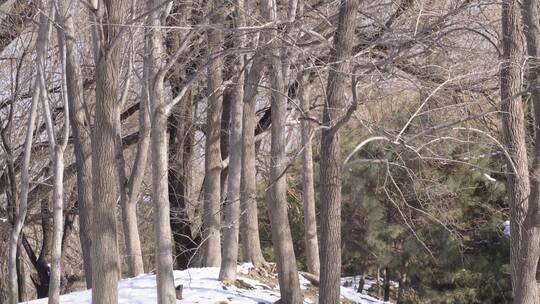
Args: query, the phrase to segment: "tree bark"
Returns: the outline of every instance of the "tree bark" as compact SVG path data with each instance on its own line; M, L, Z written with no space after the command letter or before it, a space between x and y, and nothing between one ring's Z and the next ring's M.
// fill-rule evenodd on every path
M523 243L523 226L528 207L528 199L530 192L530 185L528 175L528 157L525 138L526 138L524 115L520 91L522 86L521 73L521 66L523 58L523 46L520 37L521 29L519 17L519 3L513 0L502 2L502 44L503 54L500 69L503 138L506 148L511 158L507 163L512 172L507 175L507 195L510 207L511 230L511 252L510 256L512 269L511 275L515 300L522 298L523 289L521 285L522 275L521 247Z
M118 114L116 128L117 126L116 148L120 195L120 204L122 211L122 220L128 270L128 276L133 277L145 272L143 263L140 239L137 223L137 203L142 182L145 174L150 136L150 120L148 108L148 95L147 85L144 80L142 83L139 106L139 127L136 153L131 172L128 179L122 145L122 122L121 115ZM128 95L130 87L133 65L132 58L129 59L125 82L120 102L124 106ZM143 78L147 77L147 71L143 70ZM129 37L133 40L133 32ZM129 56L133 56L131 49ZM134 12L129 16L133 18ZM136 8L132 6L132 11Z
M70 123L74 140L74 151L76 161L77 179L77 198L79 213L79 233L82 250L83 264L87 288L91 288L92 277L91 272L91 235L92 213L92 185L91 142L89 126L90 124L89 119L85 113L83 95L83 85L81 75L79 59L77 55L77 49L73 19L73 4L68 0L60 0L58 3L58 13L61 17L63 33L65 38L66 58L66 84L67 96L70 110L69 115Z
M92 136L92 143L93 159L92 164L94 209L93 220L92 267L92 303L111 304L118 303L119 255L118 251L116 213L117 200L119 195L115 148L116 132L116 122L120 109L120 104L118 100L122 58L125 43L122 34L122 27L117 25L124 23L127 17L127 1L119 0L120 1L104 0L104 6L103 23L108 25L98 27L98 31L103 30L99 35L96 72L96 97L94 129Z
M208 68L208 91L211 95L208 99L206 144L205 163L204 198L203 219L203 246L204 250L203 265L209 267L220 267L221 261L220 224L221 181L221 160L220 143L221 127L222 105L222 96L219 91L222 83L222 60L219 59L212 62ZM213 56L221 51L223 40L223 33L218 29L209 29L207 32L209 53ZM219 27L222 20L222 13L218 12L214 12L216 15L211 22L216 26ZM214 9L219 5L214 4Z
M320 217L321 233L320 263L321 281L319 296L319 303L340 303L341 251L341 186L342 172L340 138L338 131L331 125L342 116L344 105L345 96L344 92L347 85L347 75L350 63L346 61L351 55L358 4L359 0L341 0L338 25L334 38L334 47L331 51L331 62L335 62L329 70L326 101L323 111L323 124L330 128L322 130L321 147L320 154L324 156L320 162L320 187L321 209Z
M157 242L156 249L156 262L158 293L158 304L170 304L175 303L175 295L173 269L172 249L169 207L168 196L168 151L168 143L166 131L167 125L167 115L160 110L160 108L154 108L153 113L151 137L152 141L152 170L153 182L152 191L155 208L154 212L155 222L155 237ZM153 103L157 103L154 107L159 105L157 98L163 99L163 96L152 96Z
M129 179L126 177L125 160L123 155L121 125L121 119L120 114L117 118L117 138L116 142L117 166L119 173L120 199L120 204L122 208L122 220L126 250L128 273L130 277L134 277L140 274L144 273L144 269L139 232L137 224L137 204L141 187L145 172L150 140L150 120L148 106L147 86L143 83L141 91L141 97L139 113L139 123L138 142L134 161ZM125 90L129 90L129 85L127 80ZM143 71L143 78L147 76L146 71Z
M176 297L173 272L172 243L170 220L170 210L168 198L168 146L167 127L168 115L164 98L164 83L161 74L163 50L163 39L161 31L161 10L156 10L161 4L161 0L148 0L148 10L155 10L148 18L149 22L148 30L149 32L147 46L149 79L148 84L152 117L151 132L152 178L152 193L154 205L154 221L156 245L155 250L158 300L158 304L176 304Z
M263 53L259 51L254 56L251 67L245 81L243 97L243 113L242 124L243 128L242 137L242 152L241 193L241 229L242 247L244 260L251 263L256 267L260 267L266 263L262 254L260 242L258 222L258 211L256 195L256 163L255 140L255 130L257 126L256 107L256 98L258 91L259 81L260 83L265 67Z
M62 244L64 231L63 218L63 207L64 193L63 189L64 169L64 151L67 146L69 135L69 108L67 98L67 94L65 94L66 81L65 64L66 59L65 52L65 40L61 32L58 32L58 40L62 71L61 80L62 81L61 98L64 103L64 114L65 118L63 140L61 144L57 144L53 121L50 110L49 99L47 95L48 89L45 81L44 70L44 65L40 74L41 88L41 99L43 108L43 112L49 143L50 156L53 160L53 234L51 267L48 300L48 304L58 304L59 302L61 283L61 270ZM41 55L37 56L44 56L40 59L43 64L45 61L45 54Z
M302 197L303 201L304 220L306 255L306 263L309 272L318 276L320 271L319 252L317 229L315 201L313 168L312 141L312 132L311 122L307 119L301 119L302 154L303 176L302 185L303 193ZM304 118L309 117L310 101L309 86L306 76L302 76L302 82L300 85L300 103Z
M533 153L532 174L529 175L530 185L530 194L527 212L523 225L521 244L519 244L520 256L519 275L514 283L515 303L537 303L540 301L539 294L539 289L536 277L538 263L540 255L540 132L535 131L534 134L535 143ZM540 21L538 15L538 5L536 1L526 0L522 3L521 9L523 21L523 28L526 40L528 60L528 70L526 75L531 93L530 97L534 108L534 130L540 129L540 61L539 57L540 45Z
M92 290L93 302L100 303L117 303L117 281L119 277L117 236L116 225L116 203L118 191L117 186L115 154L115 142L116 134L115 130L116 110L116 97L118 85L116 78L118 72L109 59L101 58L98 66L96 96L96 114L95 125L100 127L100 132L94 131L92 143L93 157L93 188L94 208L93 223L94 239L92 249Z
M281 304L298 304L303 302L303 297L300 290L299 280L291 232L288 218L287 187L285 170L287 165L286 146L286 135L287 103L285 79L289 66L283 64L284 60L280 43L274 42L271 46L267 63L271 78L271 86L272 90L271 97L271 141L270 184L266 193L271 222L272 240L275 251L281 299ZM269 23L277 20L277 7L272 3L261 4L261 13ZM269 31L273 39L277 39L277 30L273 29Z
M19 244L18 254L17 259L17 266L18 284L18 288L19 302L23 302L28 300L29 298L28 293L28 289L27 284L29 276L27 274L27 268L25 264L24 258L24 254L22 250L22 246Z
M238 75L232 94L230 109L229 144L228 186L227 187L228 191L225 203L225 216L224 239L223 251L222 255L223 259L218 279L227 284L233 283L236 279L236 272L238 257L240 209L240 194L242 163L242 140L243 92L244 78L242 69L244 64L244 59L242 54L236 58L233 73ZM242 9L244 6L244 0L237 0L235 4L235 18L237 28L244 25ZM243 45L243 39L238 37L235 41L236 47L241 48Z
M55 145L54 150L54 175L53 206L54 230L53 243L52 258L48 300L48 304L58 304L60 295L62 245L63 227L63 190L64 152L62 147L58 145Z

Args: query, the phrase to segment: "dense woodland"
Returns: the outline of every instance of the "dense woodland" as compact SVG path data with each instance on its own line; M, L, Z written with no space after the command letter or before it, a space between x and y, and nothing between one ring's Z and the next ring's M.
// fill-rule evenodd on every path
M540 144L540 63L540 24L537 1L529 0L113 0L1 0L0 15L0 304L46 297L57 304L61 294L91 287L93 303L118 304L117 280L155 271L159 304L176 303L173 269L220 267L219 278L225 286L235 283L238 262L251 262L255 268L277 272L282 304L303 303L298 273L307 273L318 285L319 304L340 303L340 277L356 275L377 280L369 294L392 303L540 303L537 267L540 255Z

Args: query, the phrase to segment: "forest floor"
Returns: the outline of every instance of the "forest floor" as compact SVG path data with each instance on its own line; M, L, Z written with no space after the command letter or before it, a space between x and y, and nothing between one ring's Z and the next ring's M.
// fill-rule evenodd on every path
M252 268L250 264L238 265L238 278L234 285L225 286L218 280L219 268L192 268L182 271L174 271L175 286L183 285L183 300L178 300L177 303L222 304L252 304L273 303L280 299L276 273L272 271L262 271ZM157 302L155 274L145 274L134 278L124 279L119 282L119 304L153 304ZM354 278L345 278L341 281L349 287L341 287L342 303L377 304L382 304L383 302L366 294L356 292L356 286L349 284ZM59 301L63 304L91 304L91 294L89 290L70 293L62 296ZM314 286L300 274L301 287L305 298L304 303L308 304L317 303L318 288ZM26 302L30 304L47 304L47 298ZM367 281L366 286L371 284Z

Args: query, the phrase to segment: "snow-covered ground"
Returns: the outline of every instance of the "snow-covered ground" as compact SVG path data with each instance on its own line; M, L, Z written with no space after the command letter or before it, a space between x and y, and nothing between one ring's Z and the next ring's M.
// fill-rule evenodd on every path
M390 303L388 302L384 302L373 297L368 295L367 291L377 282L368 279L364 277L364 282L362 294L357 292L361 277L359 276L355 276L353 277L345 277L341 279L341 293L342 297L346 299L355 303L368 304Z
M243 282L242 286L252 286L248 288L241 288L234 286L225 286L218 281L219 268L192 268L187 270L174 272L175 286L183 284L183 299L176 303L187 303L214 304L219 303L244 304L275 303L279 298L279 292L263 283L247 276L250 265L245 264L238 267L239 274L238 278ZM157 302L155 275L151 274L146 274L133 278L121 280L119 284L119 304L153 304ZM364 294L357 293L354 285L349 287L342 287L341 292L343 297L355 303L368 304L378 304L383 302ZM91 304L91 292L87 290L64 295L60 297L60 303L65 304ZM47 304L47 298L25 302L31 304ZM306 289L309 282L301 277L302 289ZM313 303L313 301L306 299L305 303Z

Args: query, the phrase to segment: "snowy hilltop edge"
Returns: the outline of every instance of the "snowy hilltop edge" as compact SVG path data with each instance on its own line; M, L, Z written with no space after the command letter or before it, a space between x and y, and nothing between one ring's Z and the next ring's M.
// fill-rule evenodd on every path
M238 266L238 282L242 283L225 287L218 279L219 268L215 267L203 268L192 268L181 271L174 271L175 286L183 285L182 300L177 300L178 303L223 304L229 303L248 304L273 303L280 299L279 289L254 278L249 277L249 270L253 267L248 263ZM157 303L156 278L155 274L145 274L132 278L119 280L119 304L152 304ZM348 303L371 304L386 303L366 294L356 292L354 286L341 287L342 298ZM66 304L91 304L91 290L85 290L62 295L59 303ZM316 294L308 291L315 289L308 281L300 275L300 280L305 296L304 303L316 303ZM47 298L23 302L30 304L47 304Z

